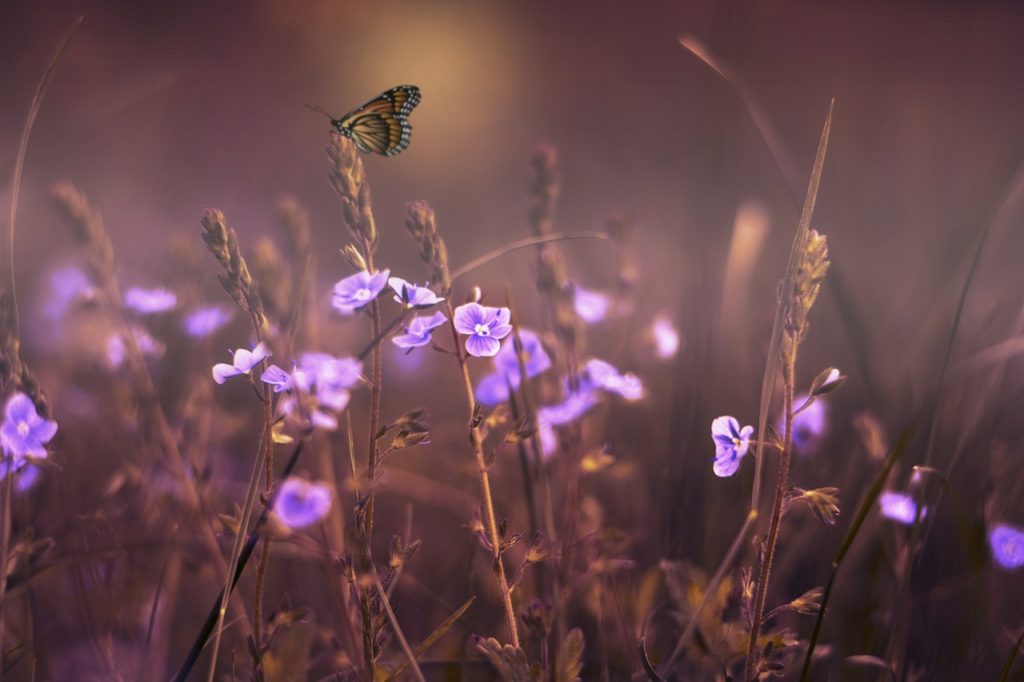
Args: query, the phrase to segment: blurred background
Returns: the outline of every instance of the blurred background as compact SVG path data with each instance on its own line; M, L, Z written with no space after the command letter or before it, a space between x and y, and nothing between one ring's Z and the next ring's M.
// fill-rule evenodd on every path
M588 349L645 378L649 392L643 404L614 404L600 418L618 464L587 487L607 524L625 531L637 581L666 558L713 571L746 513L752 466L724 481L711 475L710 421L723 413L754 424L775 298L829 99L836 98L832 137L813 225L828 237L833 265L800 359L798 383L804 387L823 367L838 366L851 378L829 401L830 427L813 457L797 459L792 476L799 486L837 485L850 512L877 470L863 424L886 445L934 396L961 290L980 234L992 222L954 344L930 463L951 482L914 574L908 656L911 679L963 679L968 670L995 675L1019 630L1024 577L989 566L983 532L995 521L1023 525L1020 412L1024 386L1017 346L982 354L1021 333L1021 202L1011 188L1024 155L1023 6L1013 2L679 2L675 3L407 2L185 2L163 5L59 0L50 3L6 2L0 8L0 204L7 206L20 131L37 80L74 17L84 15L42 108L27 155L16 248L25 357L41 376L65 436L58 448L63 503L48 479L32 509L39 536L58 537L83 523L101 545L121 531L98 497L127 456L102 433L103 373L76 367L93 338L86 331L63 337L45 313L52 271L81 257L49 198L56 181L71 180L102 213L113 237L123 284L174 286L183 242L195 250L205 298L229 304L217 284L215 262L201 250L199 216L205 208L221 208L246 248L277 231L277 201L290 194L309 210L316 251L325 350L349 354L365 342L365 327L329 316L329 286L351 271L336 253L349 239L325 175L328 122L305 103L342 114L393 85L413 83L422 89L410 148L395 158L365 157L382 243L378 262L418 280L421 266L403 227L407 202L425 198L435 209L455 266L527 234L529 159L539 142L557 149L563 183L556 230L603 230L614 215L631 221L639 267L631 343L599 325L589 330ZM442 538L468 519L425 492L421 480L396 477L381 495L381 542L406 528L409 500L414 501L413 534L424 539L416 586L405 590L410 638L419 639L466 595L433 572L454 569ZM900 552L893 530L874 517L826 624L825 638L840 655L885 654L898 582L884 565ZM437 380L455 392L458 377L439 357L415 371L390 363L384 409L393 415L426 403L435 423L455 425L426 448L399 454L388 465L477 494L464 449L462 402L436 400ZM807 522L785 542L775 589L790 597L823 582L848 518L832 529ZM479 284L495 303L511 288L526 324L542 326L528 250L480 269L454 293ZM578 285L608 291L617 281L616 253L608 242L578 241L561 245ZM784 152L784 173L735 90L678 43L682 35L694 36L741 77ZM173 666L212 597L210 582L185 583L167 654ZM683 349L671 360L656 359L642 333L659 313L680 329ZM219 464L229 499L240 501L252 439L226 430L236 466ZM154 371L169 402L178 401L176 377L194 358L173 349ZM889 484L901 490L925 455L926 430L919 429ZM518 482L514 461L497 470L500 512L512 517ZM84 639L80 619L50 614L51 632ZM496 611L467 615L466 632L493 634ZM244 344L244 323L217 340L214 354ZM55 647L46 671L55 680L74 657ZM240 389L226 408L240 421L251 407ZM281 560L275 595L295 577ZM353 420L366 413L362 397L354 401ZM130 643L130 625L109 625Z

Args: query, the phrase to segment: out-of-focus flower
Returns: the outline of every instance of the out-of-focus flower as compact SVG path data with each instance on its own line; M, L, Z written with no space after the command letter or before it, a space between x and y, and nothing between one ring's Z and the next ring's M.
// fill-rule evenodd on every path
M447 317L441 312L436 312L430 316L415 316L404 328L406 333L393 337L392 341L397 347L410 349L424 346L430 343L432 330L442 325L447 321Z
M280 407L285 414L298 418L307 418L315 427L334 431L339 427L335 414L344 410L347 406L351 395L349 389L361 379L362 363L354 358L338 358L325 353L303 353L291 374L274 365L268 368L261 377L264 382L273 386L275 392L290 391L291 395L282 401Z
M651 326L651 334L654 341L656 356L662 359L667 359L672 357L677 353L680 346L680 335L668 318L664 316L657 316Z
M232 364L218 363L212 369L213 379L219 384L223 384L230 377L249 374L255 366L271 355L270 351L264 343L260 342L253 350L241 348L234 352Z
M557 442L553 427L565 425L578 419L599 403L599 396L593 388L582 384L577 390L568 392L566 398L560 403L542 407L537 410L537 419L538 435L541 443L542 455L547 456L554 452Z
M643 385L639 377L632 373L621 374L614 366L607 362L596 358L591 358L584 365L584 377L593 387L614 393L630 401L638 400L643 397L644 393Z
M397 277L390 277L388 283L396 295L393 300L410 308L429 308L445 300L445 299L436 295L427 285L419 286Z
M1005 524L996 524L989 532L989 543L994 558L999 565L1007 569L1016 569L1024 566L1024 531Z
M274 503L273 509L276 515L285 525L294 530L307 527L323 519L331 508L333 497L333 490L326 484L309 482L296 478L290 478L282 483Z
M185 318L185 330L191 336L199 338L208 336L216 332L233 319L232 311L221 306L209 306L195 310Z
M40 467L36 466L29 462L23 460L14 466L15 484L15 489L19 492L24 492L32 488L38 480L41 471ZM0 482L6 477L11 465L9 461L5 460L0 463Z
M165 350L164 344L153 337L143 327L133 326L130 331L143 356L147 357L158 358L164 354ZM120 332L115 332L108 337L107 344L107 360L112 368L120 367L124 363L127 351L124 333Z
M387 284L390 271L386 269L382 271L371 272L364 270L356 273L337 282L334 287L332 305L344 314L346 309L360 309L378 297Z
M55 421L46 419L39 415L34 402L25 394L19 391L12 394L6 402L3 422L0 426L0 442L5 453L17 463L26 456L44 458L48 455L45 446L55 435L58 427Z
M146 289L138 287L133 287L124 292L124 306L143 314L149 314L167 311L177 307L177 296L171 291L164 288Z
M884 491L879 495L878 502L881 513L884 517L901 524L908 525L913 524L917 515L917 505L910 495L894 491ZM923 519L927 510L922 508L921 516Z
M454 315L454 324L458 333L470 336L466 341L466 348L470 355L478 357L493 357L499 352L500 340L507 336L512 330L510 323L511 312L509 308L488 307L475 303L467 303L456 308Z
M738 420L730 416L721 416L713 420L711 433L716 446L716 453L713 468L715 474L720 477L728 477L734 475L738 470L742 459L750 449L750 440L755 428L751 426L746 426L741 429Z
M816 399L794 416L792 437L794 450L800 454L808 454L813 451L815 447L828 430L828 409L826 403L820 399ZM780 414L776 424L776 430L779 434L784 433L785 423L785 414ZM808 401L808 396L804 394L796 397L794 401L795 410L800 408Z
M500 349L493 359L496 371L482 378L476 390L476 399L487 405L497 405L509 399L509 386L516 390L522 381L514 341L511 337L502 344ZM527 329L519 329L519 337L522 343L524 358L524 367L527 378L532 378L551 368L551 360L537 334Z
M77 303L93 300L96 295L96 290L87 276L78 266L68 266L52 272L49 279L50 291L44 306L44 313L51 319L58 319L66 313L69 307Z
M611 301L608 295L597 291L589 290L579 286L574 286L574 308L577 315L580 319L589 324L599 322L605 319L611 306Z

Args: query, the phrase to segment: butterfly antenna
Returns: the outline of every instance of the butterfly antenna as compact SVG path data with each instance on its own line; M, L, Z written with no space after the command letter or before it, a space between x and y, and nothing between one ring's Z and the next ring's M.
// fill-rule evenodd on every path
M310 109L314 111L324 115L332 120L334 119L333 115L328 112L319 106L315 105L306 104L305 106Z

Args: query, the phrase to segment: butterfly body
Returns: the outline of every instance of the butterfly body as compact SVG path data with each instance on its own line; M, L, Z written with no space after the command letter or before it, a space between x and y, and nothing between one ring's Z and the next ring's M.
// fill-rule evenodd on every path
M386 91L377 97L337 119L331 117L331 123L338 133L353 140L357 147L364 152L373 152L386 156L394 156L406 149L410 143L412 127L408 120L408 116L419 102L421 98L419 88L411 85L401 85Z

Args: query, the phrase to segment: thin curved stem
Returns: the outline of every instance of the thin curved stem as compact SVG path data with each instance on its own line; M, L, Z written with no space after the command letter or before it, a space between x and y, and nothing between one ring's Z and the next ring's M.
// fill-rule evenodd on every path
M527 238L513 242L497 249L491 251L473 260L454 271L451 275L452 281L503 256L518 250L551 242L582 239L610 240L609 236L604 233L589 231L576 232L544 235Z

